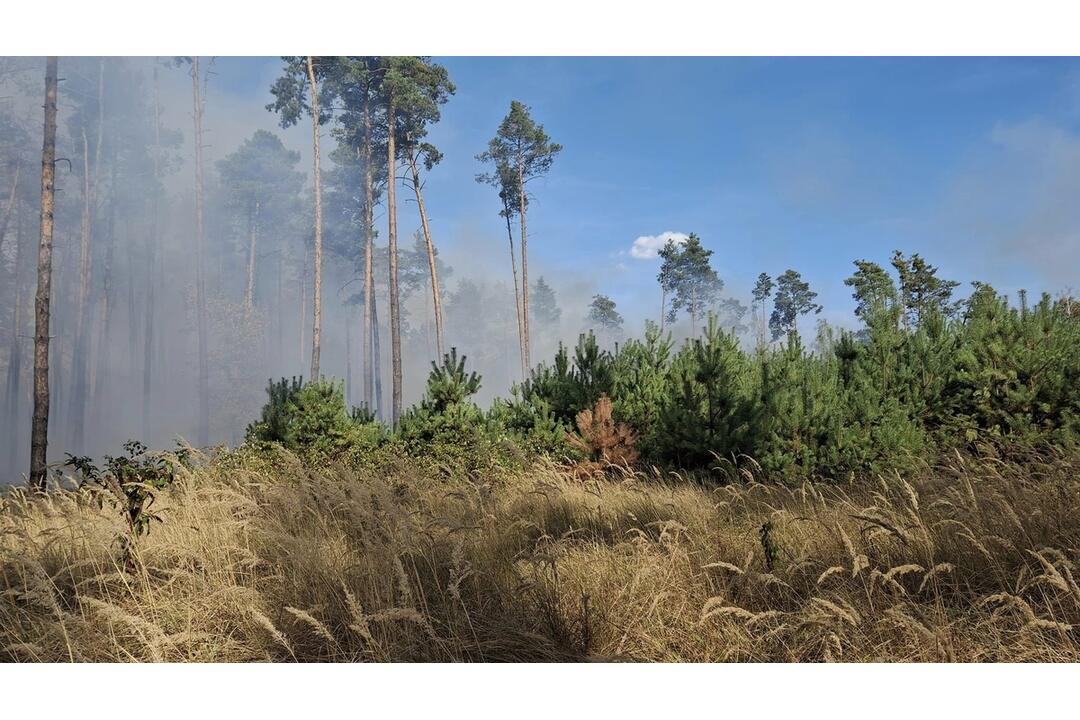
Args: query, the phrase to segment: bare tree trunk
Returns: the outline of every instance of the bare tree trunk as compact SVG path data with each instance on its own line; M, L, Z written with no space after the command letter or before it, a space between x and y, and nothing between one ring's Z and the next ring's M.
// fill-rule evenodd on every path
M417 202L421 223L426 245L430 275L436 330L436 339L437 357L441 359L444 353L444 337L442 309L434 246L428 218L423 198L419 174L415 155L411 151L408 158L412 177L412 184Z
M374 170L372 162L372 136L371 101L369 97L365 104L364 113L364 161L365 165L364 192L364 248L364 317L363 362L364 373L363 394L364 401L370 410L373 404L373 385L374 375L373 348L375 323L373 282L374 282L373 266L374 190Z
M395 137L396 119L394 98L392 92L388 98L387 115L388 134L387 139L387 170L388 174L387 193L389 260L390 327L391 341L392 383L392 397L391 422L393 427L397 427L402 408L402 376L400 332L400 306L398 285L396 199L396 156Z
M0 249L2 249L8 226L15 207L20 176L21 166L21 161L16 163L12 184L6 208L2 220L0 220Z
M304 337L306 326L306 281L307 273L308 253L305 249L304 259L300 279L300 299L301 303L300 308L299 345L299 365L302 374L302 368L304 364Z
M155 296L156 285L154 278L156 263L157 248L160 241L160 156L161 152L160 137L160 101L158 75L158 62L155 57L153 70L154 134L152 219L152 231L146 239L147 268L146 273L146 301L144 335L142 407L143 433L147 443L152 442L153 435L150 418L152 403L152 391Z
M104 409L102 404L107 395L108 374L110 370L111 358L113 294L113 265L115 245L115 194L110 199L109 213L106 234L106 249L102 272L103 285L101 299L101 333L97 351L95 355L96 369L96 377L90 397L95 419L102 419ZM116 165L114 156L112 166L112 186L116 185Z
M314 271L314 283L311 376L312 380L318 380L320 376L322 287L322 204L320 162L320 155L318 90L312 56L307 56L307 65L311 96L310 100L313 127L314 171L315 212Z
M91 249L91 238L92 226L89 151L85 125L82 129L83 163L83 182L82 186L83 204L80 229L80 254L78 304L76 321L75 346L73 354L73 378L70 384L69 421L72 427L72 447L77 452L84 452L84 428L89 381L89 351L87 339L90 310L89 296L92 258Z
M519 361L522 381L526 378L527 372L524 339L524 328L520 292L511 226L509 202L504 194L504 215L506 220L513 278L516 317L518 329L519 353Z
M666 287L662 287L661 309L660 318L660 330L661 334L663 333L665 328L666 314Z
M249 219L249 234L250 238L249 243L247 269L247 277L245 295L245 307L250 311L253 307L253 296L255 281L256 249L257 249L257 230L260 205L257 199L254 204L253 212Z
M524 353L526 372L532 369L531 359L528 272L527 265L527 246L526 215L527 205L525 193L525 186L522 163L518 163L518 189L520 201L520 240L522 260L522 316Z
M276 362L279 367L283 364L284 356L284 318L283 295L283 268L284 260L283 256L284 252L283 248L284 242L279 240L279 246L277 254L276 312L276 345L275 358Z
M46 66L41 194L40 237L38 252L37 286L35 300L34 373L34 404L32 422L29 485L43 491L46 485L49 406L49 336L52 254L54 223L53 215L55 191L54 183L57 100L57 57L51 56L47 58Z
M26 263L27 249L24 247L27 239L23 229L21 214L15 220L15 237L16 249L13 280L15 295L10 331L9 352L5 392L6 406L4 416L12 422L11 430L5 438L5 455L13 464L20 435L16 418L20 417L21 401L22 348L20 341L20 332L22 328L22 315L25 273L23 267ZM14 207L18 213L19 203ZM6 468L13 472L15 468Z
M382 384L380 335L378 322L377 305L376 297L373 293L372 298L373 345L374 361L373 375L376 410L377 418L384 419L384 410Z
M352 367L351 344L351 323L346 322L345 342L346 356L346 373L344 395L347 409L352 405Z
M204 109L201 84L200 59L196 55L192 62L192 69L195 142L195 204L196 238L196 288L198 355L198 393L199 411L197 435L199 446L206 446L209 441L209 379L204 257L205 251L203 195L203 153L202 120Z

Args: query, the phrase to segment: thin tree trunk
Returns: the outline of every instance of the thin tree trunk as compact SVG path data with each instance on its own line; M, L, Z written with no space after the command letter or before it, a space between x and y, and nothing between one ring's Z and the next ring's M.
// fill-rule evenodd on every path
M255 281L256 249L257 249L257 230L260 205L257 199L254 204L253 212L249 219L249 246L247 268L247 278L245 294L245 307L250 311L253 307L253 296Z
M115 245L115 193L110 199L110 204L106 236L106 249L102 272L103 286L101 300L101 332L97 351L95 355L96 369L96 377L90 397L95 417L101 419L104 411L103 402L107 395L107 386L109 377L112 336L113 282L113 265ZM116 165L114 156L112 166L112 186L116 185Z
M83 181L82 188L83 204L80 229L80 254L78 304L73 362L74 376L70 385L69 422L72 427L72 447L77 452L84 452L84 428L89 381L89 364L88 329L90 310L89 296L92 258L91 249L92 218L91 214L90 165L85 125L82 129L83 159Z
M319 115L318 90L312 56L307 56L307 65L311 96L310 100L313 129L315 213L314 283L311 376L312 380L318 380L320 376L322 287L322 203L320 162Z
M305 355L304 346L304 337L306 326L306 281L307 273L308 253L305 249L303 264L300 279L300 299L301 303L300 308L299 345L299 366L302 370Z
M352 376L351 341L351 323L346 322L345 342L346 350L346 370L345 387L344 391L346 407L352 406Z
M392 397L391 422L393 427L397 427L402 408L402 377L400 331L400 310L398 284L397 249L396 192L396 158L395 135L396 122L394 98L392 92L388 98L387 115L388 132L387 141L387 164L388 180L387 189L389 273L390 319L392 378Z
M526 202L524 177L522 163L518 163L518 189L520 201L520 240L522 260L522 314L524 353L525 363L527 372L532 368L531 359L529 306L529 293L527 259Z
M2 250L3 244L9 223L14 211L16 201L21 169L21 161L16 163L11 189L3 217L0 221L0 250Z
M199 445L205 447L209 441L209 379L204 257L203 159L202 119L204 106L200 81L200 59L197 55L193 59L192 69L195 143L195 205L196 237L196 288L198 355L198 393L199 411L197 435Z
M40 237L38 252L37 286L35 298L34 381L34 404L32 422L29 485L43 491L46 484L49 407L49 336L52 254L54 223L53 215L55 191L54 183L57 100L57 57L49 56L46 65L41 194Z
M504 215L506 220L513 278L516 317L518 329L520 371L522 380L526 379L527 373L524 338L524 328L520 292L511 226L509 203L504 193Z
M364 115L364 160L365 166L364 189L364 248L364 319L363 360L364 374L363 395L364 401L370 409L373 403L373 386L374 374L373 349L375 321L373 284L374 280L373 267L373 236L374 170L372 160L372 136L371 103L370 98L365 102Z
M152 231L146 240L147 269L146 274L146 299L144 337L142 410L143 433L147 443L152 442L153 435L150 418L152 403L152 391L155 296L156 285L154 278L160 229L160 103L158 73L158 62L155 57L153 71L154 133L153 178L152 221Z
M5 454L13 464L19 440L19 425L15 420L20 416L21 402L21 381L22 349L19 336L22 325L22 314L25 273L23 267L27 253L26 240L21 216L17 216L15 223L15 238L16 248L13 283L15 295L10 332L8 365L5 389L6 407L4 417L9 418L12 424L10 433L5 438ZM13 472L15 468L7 468Z
M373 371L374 390L377 418L384 419L384 410L382 384L380 335L378 322L377 305L376 295L372 294L372 318L374 366Z
M421 189L420 178L415 155L410 151L409 162L412 179L412 184L417 202L423 232L425 240L429 267L436 329L436 339L437 357L441 359L444 353L444 332L440 288L438 278L434 245Z
M660 330L661 334L663 333L665 328L666 312L666 288L662 286L661 310L660 317Z

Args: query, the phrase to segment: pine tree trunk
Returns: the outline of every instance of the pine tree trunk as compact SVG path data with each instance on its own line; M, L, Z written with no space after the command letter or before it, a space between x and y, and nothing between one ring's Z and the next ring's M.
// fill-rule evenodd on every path
M37 285L35 300L34 371L34 403L32 420L29 483L32 488L44 490L46 484L49 406L49 334L55 189L54 185L57 100L57 57L51 56L47 58L46 66L41 194L40 237L38 252Z
M526 205L525 186L522 163L518 163L518 189L520 201L520 240L522 260L522 314L524 353L526 372L532 369L531 358L529 306L529 294L527 258Z
M322 204L320 158L318 90L312 56L307 56L307 65L311 96L310 100L313 129L315 211L315 219L313 303L311 378L317 381L320 376L322 290Z
M3 217L0 221L0 250L2 250L3 244L9 224L15 208L21 168L21 162L16 162L16 164L8 200Z
M372 299L373 344L374 360L373 376L376 413L378 418L384 419L384 410L382 386L380 337L378 321L377 304L376 296L373 294Z
M512 269L515 303L515 308L518 331L520 372L522 380L526 379L527 374L524 338L525 331L522 316L522 310L520 292L511 226L509 204L504 194L504 213L506 220Z
M345 342L346 356L346 373L344 393L345 401L347 410L352 404L352 367L351 344L351 323L346 322Z
M195 133L195 205L196 237L196 289L198 352L198 393L199 411L197 435L199 445L205 447L209 441L209 377L205 282L203 184L203 153L202 120L204 108L200 83L200 57L194 56L192 68L194 117Z
M22 349L20 341L20 331L22 327L22 314L25 273L22 269L27 257L26 238L23 228L22 219L19 215L15 222L15 237L16 249L13 279L15 295L10 332L7 374L5 388L5 410L4 417L9 418L12 424L11 430L5 437L5 457L10 458L10 462L14 463L20 435L19 426L14 420L20 416L21 404L21 383ZM14 212L18 213L20 204L16 204ZM14 474L15 468L4 468Z
M257 199L254 204L253 212L249 218L249 242L247 268L247 274L245 294L245 308L250 311L253 307L253 296L255 281L255 273L257 242L257 230L259 213L260 207Z
M304 336L306 328L306 284L308 257L308 253L305 249L303 264L300 276L300 314L299 337L299 366L302 374L305 353L304 348Z
M365 165L364 190L364 314L363 357L364 378L363 385L363 399L369 409L373 407L373 386L374 374L373 349L375 326L373 280L374 282L373 263L374 242L373 233L374 172L372 161L372 136L371 103L369 98L365 103L364 112L364 161Z
M402 407L402 379L400 329L400 314L398 284L397 248L396 193L396 158L395 135L396 120L394 99L392 93L388 99L387 118L388 127L387 160L388 175L387 194L389 260L390 329L391 339L392 391L391 423L394 428L398 425Z
M661 310L660 317L660 331L662 335L665 329L666 311L666 288L662 286Z
M73 450L78 453L84 451L84 428L89 381L89 349L87 339L90 310L89 296L92 258L91 247L92 219L91 212L90 167L87 135L85 125L82 129L83 160L82 209L80 232L80 254L78 304L76 322L75 344L73 356L73 377L70 384L69 422L72 428L71 442Z
M101 332L97 350L94 356L96 364L96 376L90 396L95 421L103 420L105 415L104 400L108 395L107 390L111 362L113 293L113 267L115 244L115 194L110 199L110 206L106 234L106 250L102 270L101 321ZM116 185L116 165L114 156L112 166L112 187ZM101 422L95 422L94 427L101 427Z
M415 155L410 151L409 160L413 186L426 245L431 282L436 330L436 339L437 357L441 359L444 353L444 336L441 300L434 245L422 193L419 174Z

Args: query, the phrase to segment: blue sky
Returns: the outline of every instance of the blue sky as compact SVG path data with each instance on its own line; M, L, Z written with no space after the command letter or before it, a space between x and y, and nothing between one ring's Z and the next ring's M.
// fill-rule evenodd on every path
M610 294L634 321L657 312L656 261L636 259L628 253L636 238L671 231L700 234L731 294L747 301L752 281L761 270L776 275L790 267L801 271L820 295L830 321L849 323L853 304L843 283L857 257L886 263L893 248L920 252L952 279L989 281L1004 291L1080 288L1080 62L1067 59L868 59L440 58L458 87L430 137L446 155L427 181L426 196L438 243L461 275L475 266L498 272L507 269L505 236L494 191L472 181L481 166L475 161L514 98L526 102L563 150L547 179L536 184L530 218L530 256L533 274L543 273L569 302L580 303L595 291ZM261 110L280 62L277 58L219 58L216 91ZM292 129L287 142L299 148L309 134ZM411 232L410 206L402 217L403 232Z

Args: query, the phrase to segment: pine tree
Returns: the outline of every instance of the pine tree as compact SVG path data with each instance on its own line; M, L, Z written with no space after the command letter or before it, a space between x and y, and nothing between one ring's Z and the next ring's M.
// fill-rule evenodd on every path
M515 99L495 136L489 143L488 149L476 157L482 162L494 164L495 172L489 175L481 175L477 179L498 186L507 212L515 208L520 222L519 236L522 260L521 296L525 366L531 367L530 350L528 256L527 233L528 183L549 171L562 146L551 141L542 124L537 124L530 115L530 108Z
M607 334L618 335L622 332L623 317L617 312L615 301L603 294L596 294L590 304L587 319L592 329L601 331Z
M944 280L937 277L937 268L928 263L916 253L907 258L898 250L893 255L892 264L898 273L900 299L905 310L904 319L905 327L918 327L929 313L936 312L947 318L955 315L958 306L951 301L953 292L959 285L958 281Z
M766 304L771 296L774 285L772 278L766 273L762 272L759 275L752 291L754 308L756 316L757 343L759 347L765 344L768 318L766 312Z
M811 291L808 283L802 280L801 275L796 271L789 269L777 279L774 307L769 323L773 341L795 330L797 318L812 312L818 315L822 310L822 306L814 302L817 293Z
M658 279L665 294L671 293L672 298L666 319L673 323L681 310L690 315L692 329L696 334L698 318L702 317L704 311L715 303L723 286L723 282L711 266L710 258L714 251L704 248L698 236L692 232L684 243L677 244L670 240L660 252L663 262Z

